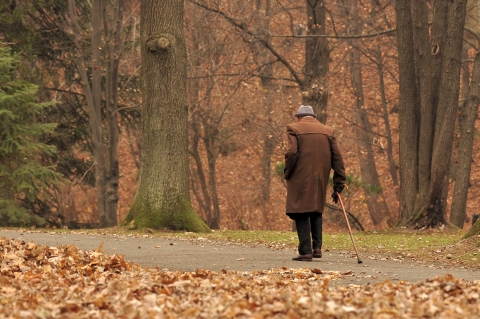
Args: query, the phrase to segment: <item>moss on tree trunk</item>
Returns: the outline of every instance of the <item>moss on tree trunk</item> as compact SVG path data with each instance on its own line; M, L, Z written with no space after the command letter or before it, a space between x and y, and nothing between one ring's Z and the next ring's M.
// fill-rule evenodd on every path
M464 234L464 239L471 237L475 235L480 235L480 217L465 235Z
M122 225L129 225L133 222L135 228L148 228L159 229L182 230L197 232L210 232L209 228L199 217L195 212L188 198L183 198L179 196L166 202L159 206L154 204L151 200L147 200L140 195L135 197L134 201L128 214L124 220Z

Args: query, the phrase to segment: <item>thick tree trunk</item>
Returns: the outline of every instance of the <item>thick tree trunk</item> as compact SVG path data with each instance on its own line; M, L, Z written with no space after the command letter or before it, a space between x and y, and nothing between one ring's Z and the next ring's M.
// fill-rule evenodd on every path
M328 46L328 42L326 38L316 37L310 37L306 39L305 80L303 89L303 104L312 106L316 114L319 121L325 124L327 119L328 87L326 77L328 70L328 63L330 52ZM309 35L325 35L325 13L326 11L322 1L314 1L306 0L307 10L307 26Z
M409 0L398 0L396 5L400 79L400 154L401 176L401 202L400 217L402 224L409 224L419 228L434 227L445 223L445 211L450 159L458 100L460 71L460 62L466 0L444 1L435 1L430 51L426 46L428 38L427 10L424 2L416 4L412 13ZM412 70L418 74L412 78ZM420 113L415 105L421 105ZM411 68L414 60L415 68Z
M427 8L424 3L418 4L413 9L409 0L397 0L396 5L398 49L399 51L400 87L400 153L401 175L401 199L400 218L402 224L407 224L420 228L436 227L445 223L445 215L448 178L448 174L458 100L461 57L466 0L434 1L434 16L430 42L428 36ZM432 43L429 50L425 43ZM417 105L421 106L419 113Z
M141 28L143 96L142 135L142 160L139 183L132 205L122 224L133 224L137 227L179 229L191 231L209 231L209 229L195 213L190 202L188 176L189 171L188 156L188 111L186 95L186 52L183 28L184 4L183 0L168 0L162 1L144 0L141 6Z
M454 189L450 217L449 221L458 227L463 228L466 215L466 205L469 186L472 158L472 148L475 131L475 124L478 114L478 106L480 103L480 53L477 53L475 57L469 96L461 118L463 118L458 149L458 159L456 179Z
M461 86L459 106L459 112L460 116L457 119L458 127L461 128L463 124L463 120L465 115L464 109L466 108L468 102L470 91L470 63L468 62L469 58L469 53L470 45L464 44L462 51L462 63L461 82Z
M400 84L399 85L399 136L400 168L400 202L399 217L401 222L404 223L413 216L414 212L415 199L418 191L418 169L419 131L419 122L420 112L416 105L418 94L416 83L414 56L414 49L412 21L410 0L396 0L395 4L397 28L397 37L399 73Z
M415 218L414 222L421 227L434 227L446 223L446 204L444 187L448 186L448 175L458 103L462 46L464 25L466 9L466 0L456 0L449 3L448 10L448 23L444 52L440 85L439 88L439 96L435 126L435 136L433 144L431 171L431 180L429 185L428 202L426 209L422 212L420 219Z
M419 146L418 155L419 159L418 180L418 189L419 193L415 202L425 204L424 199L427 193L430 180L430 169L433 143L435 119L435 109L433 103L431 79L432 79L432 62L432 55L430 51L430 45L428 23L428 13L427 4L424 0L413 5L413 33L415 49L415 67L417 75L417 85L419 89L419 99L416 104L420 106L420 116L421 116L419 136ZM437 60L441 63L440 53L434 53L433 56L437 56ZM436 43L443 47L443 43ZM441 67L441 65L436 65L436 67ZM418 204L416 209L419 209Z
M469 97L470 89L470 66L475 64L469 62L469 49L472 47L467 43L471 43L471 39L468 39L467 32L464 33L465 39L462 51L461 81L460 88L460 94L457 114L458 114L456 121L455 133L453 145L452 157L449 170L450 178L449 176L450 182L455 182L456 180L458 165L458 156L460 136L460 132L463 124Z

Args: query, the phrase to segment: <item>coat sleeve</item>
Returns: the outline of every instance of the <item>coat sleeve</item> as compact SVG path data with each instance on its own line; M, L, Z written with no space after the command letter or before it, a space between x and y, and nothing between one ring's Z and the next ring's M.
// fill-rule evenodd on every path
M296 163L298 158L298 146L297 135L293 129L289 126L287 126L287 149L285 155L285 160L284 177L287 181L290 178L295 168Z
M344 165L343 158L340 151L336 138L333 134L332 136L331 145L331 166L334 172L333 179L333 183L336 184L345 184L346 180L345 170Z

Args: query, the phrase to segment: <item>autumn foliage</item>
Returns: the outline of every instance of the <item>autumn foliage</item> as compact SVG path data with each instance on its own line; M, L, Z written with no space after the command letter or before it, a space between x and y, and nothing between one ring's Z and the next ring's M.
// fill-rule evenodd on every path
M331 284L337 279L352 276L354 272L329 272L318 269L290 269L286 268L249 272L226 271L216 272L201 269L191 272L182 272L165 269L147 269L126 261L122 256L105 254L100 247L94 251L83 251L72 245L51 247L1 238L0 243L0 314L2 318L208 318L307 318L317 317L348 318L476 318L480 312L480 282L467 282L448 275L415 283L385 281L371 286L336 286Z
M184 26L187 49L187 79L190 187L190 197L196 212L208 224L221 229L290 229L292 223L285 215L285 185L277 169L284 156L285 126L293 120L292 114L312 90L327 96L326 123L334 128L345 159L350 189L344 194L345 206L367 230L389 228L398 219L399 203L399 102L398 51L396 33L395 7L391 1L361 2L341 0L314 3L326 9L325 26L310 26L325 33L328 52L328 69L323 84L306 90L306 49L310 20L306 13L307 3L290 0L283 2L260 1L228 2L190 0L185 2ZM109 110L109 128L119 124L118 157L118 195L109 196L112 202L118 200L117 223L125 219L138 183L142 134L138 126L142 105L142 89L140 83L140 6L137 0L123 1L116 16L109 4L105 12L109 23L94 26L88 1L69 1L82 28L74 32L65 2L54 0L34 5L36 1L11 1L0 8L0 18L13 50L23 54L25 67L35 72L20 72L19 76L42 82L42 98L60 101L52 116L59 125L49 140L59 148L57 168L72 182L63 186L56 198L55 207L46 207L64 219L48 223L48 227L96 227L100 221L97 192L94 188L94 159L83 84L93 72L100 91L103 87L97 76L107 78L112 66L118 66L118 110ZM469 227L479 199L479 166L473 161L466 203L465 229ZM462 170L456 159L460 128L456 127L445 205L448 220L456 177ZM468 81L474 50L469 39L466 43L461 83ZM344 229L333 209L325 210L327 229ZM109 31L100 36L102 45L94 48L91 42L94 28ZM112 51L113 35L117 21L122 27L115 39L123 42ZM101 55L101 63L92 63L92 50ZM80 57L85 59L85 65L79 69L74 61ZM108 99L103 91L99 105L105 106ZM117 138L104 137L101 141L106 144ZM73 45L73 34L77 35L80 45ZM478 148L478 138L473 139L473 149ZM86 70L87 76L81 79L80 69ZM105 122L101 132L108 131ZM102 109L102 119L108 114Z

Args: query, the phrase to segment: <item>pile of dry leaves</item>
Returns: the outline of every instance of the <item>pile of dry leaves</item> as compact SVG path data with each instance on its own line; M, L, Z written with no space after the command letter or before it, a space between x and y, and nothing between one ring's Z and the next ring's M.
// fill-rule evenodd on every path
M245 272L223 271L219 273L203 270L192 272L183 272L154 269L146 269L125 261L122 256L103 254L100 248L95 251L83 251L74 246L47 247L3 238L0 242L0 318L262 318L476 318L480 318L480 281L472 283L462 281L449 276L412 284L404 282L397 284L387 281L374 285L339 287L328 286L330 281L352 273L324 272L318 269L273 269L266 271Z

